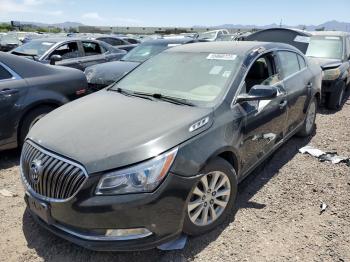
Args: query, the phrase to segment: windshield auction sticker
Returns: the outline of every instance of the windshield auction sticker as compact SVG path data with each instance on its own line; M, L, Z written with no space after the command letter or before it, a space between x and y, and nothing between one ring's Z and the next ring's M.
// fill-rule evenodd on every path
M209 54L207 57L208 60L232 60L232 61L236 59L237 55L233 54Z

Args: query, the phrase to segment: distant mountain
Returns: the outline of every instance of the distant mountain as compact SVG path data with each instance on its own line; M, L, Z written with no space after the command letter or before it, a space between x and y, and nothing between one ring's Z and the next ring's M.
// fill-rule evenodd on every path
M22 21L20 22L23 26L24 24L29 25L33 25L39 27L50 27L67 28L67 29L73 27L71 28L76 28L80 26L83 26L84 24L77 22L69 22L69 21L61 23L48 24L44 23L34 22L22 22Z
M317 29L332 30L341 31L345 31L350 32L350 23L345 22L341 22L334 20L319 24L321 25L281 25L284 27L286 27L304 29L309 31L313 31ZM238 29L260 29L275 28L281 26L279 25L275 23L273 24L266 25L262 26L254 25L231 24L225 24L216 26L208 27L209 28L217 29L217 28ZM204 26L193 26L196 27L206 27Z

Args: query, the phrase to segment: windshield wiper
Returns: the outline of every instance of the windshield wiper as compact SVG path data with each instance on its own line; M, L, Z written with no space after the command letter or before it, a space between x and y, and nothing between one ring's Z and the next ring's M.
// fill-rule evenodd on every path
M161 100L175 104L180 105L194 106L196 105L192 103L187 100L188 99L174 97L168 96L163 95L159 93L151 93L137 92L133 92L134 95L144 96L145 97L149 97Z
M137 94L133 92L123 89L119 87L115 88L111 88L108 90L115 91L126 96L132 96L136 97L145 98L149 100L153 100L152 99L151 97L147 97L143 95Z

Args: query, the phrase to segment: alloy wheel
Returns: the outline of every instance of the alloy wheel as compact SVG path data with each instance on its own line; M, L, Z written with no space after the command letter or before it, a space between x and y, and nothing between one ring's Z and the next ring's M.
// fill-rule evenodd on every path
M225 173L219 171L215 171L207 174L202 177L193 190L189 203L187 208L189 217L192 223L198 226L206 226L210 224L219 218L225 209L229 201L231 192L231 186L230 181L228 177Z

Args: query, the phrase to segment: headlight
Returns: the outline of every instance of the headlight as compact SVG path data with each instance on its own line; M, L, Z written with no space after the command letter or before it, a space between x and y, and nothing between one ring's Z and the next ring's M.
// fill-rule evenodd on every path
M96 194L99 195L125 194L129 193L150 192L154 190L163 180L168 172L175 158L177 152L177 148L176 148L155 158L140 164L136 165L132 167L117 171L109 173L103 176L100 180L98 185L96 189Z
M331 69L323 71L323 80L335 80L340 76L341 72L342 71L338 68L334 68L336 69Z

